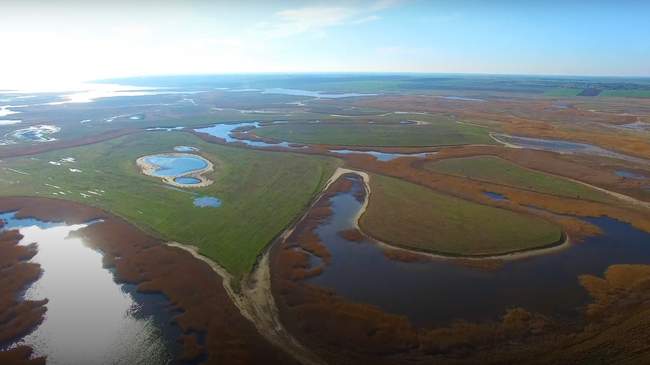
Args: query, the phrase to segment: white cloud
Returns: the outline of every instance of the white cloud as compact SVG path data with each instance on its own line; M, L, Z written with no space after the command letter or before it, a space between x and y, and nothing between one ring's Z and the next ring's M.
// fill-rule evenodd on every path
M359 6L355 7L335 6L312 6L283 10L275 13L273 20L258 23L256 27L257 31L263 32L264 36L271 38L282 38L311 32L319 34L322 38L324 30L331 27L349 24L353 25L376 21L382 18L374 13L396 5L401 0L379 0L365 7Z
M351 21L350 24L361 24L369 22L376 21L381 19L382 18L376 15L371 15L369 16L368 16Z

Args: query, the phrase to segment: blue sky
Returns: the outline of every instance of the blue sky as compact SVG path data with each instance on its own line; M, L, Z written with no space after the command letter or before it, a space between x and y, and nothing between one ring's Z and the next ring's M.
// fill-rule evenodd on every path
M0 88L16 84L58 83L110 77L163 74L258 72L413 72L602 75L650 75L650 1L562 1L394 0L302 1L152 1L3 0L0 6L0 37L3 41Z

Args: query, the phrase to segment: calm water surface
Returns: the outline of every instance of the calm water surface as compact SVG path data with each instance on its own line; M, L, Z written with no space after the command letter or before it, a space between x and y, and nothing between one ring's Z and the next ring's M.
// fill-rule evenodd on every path
M514 136L502 134L494 134L497 139L519 147L533 149L550 151L560 153L572 153L592 155L607 157L643 164L650 164L650 160L627 155L609 150L590 144L570 141L536 138Z
M146 156L145 161L150 164L155 165L158 167L154 173L155 176L162 177L178 176L187 174L204 169L208 166L207 162L201 158L187 155L182 156L162 155Z
M390 313L406 315L415 323L433 325L447 324L454 319L483 320L498 319L508 308L521 307L538 312L569 318L578 318L579 309L591 300L578 281L578 276L582 274L592 274L601 276L609 265L622 263L639 264L650 264L650 235L627 224L608 218L584 218L589 222L598 226L604 231L603 235L589 238L584 242L557 253L520 260L507 262L500 269L491 271L462 266L451 261L439 260L417 263L406 263L387 259L379 247L368 240L359 243L347 241L336 232L354 227L353 220L362 205L353 195L364 188L359 178L353 178L353 191L340 193L330 199L334 214L317 228L316 232L332 254L331 262L322 275L309 279L310 283L333 289L339 294L353 301L373 304Z
M330 150L329 152L340 154L364 154L374 156L377 160L382 161L389 161L401 157L412 157L423 158L430 154L432 154L435 152L427 153L393 153L376 151L360 150L353 150L344 149L340 150Z
M255 141L243 139L238 139L233 137L232 134L235 130L246 127L251 128L257 128L262 125L258 122L241 122L239 123L226 123L228 124L221 123L208 127L195 129L196 132L203 133L223 139L228 143L237 142L243 143L252 147L277 147L293 149L300 148L304 148L304 146L293 146L289 143L284 141L277 143L269 143L261 141Z
M213 197L206 196L202 197L199 197L194 199L194 205L198 207L220 207L221 205L221 201L220 199Z
M149 365L168 364L180 353L180 348L174 339L180 334L180 329L171 323L172 307L163 295L138 293L134 285L116 284L112 271L102 266L102 253L88 247L82 239L74 236L73 232L85 228L89 224L67 225L31 219L16 219L14 213L2 213L0 218L8 223L3 229L18 229L24 237L19 244L26 245L36 241L39 252L29 261L39 263L43 271L42 276L28 288L24 295L26 300L38 300L47 299L45 320L33 332L11 345L25 344L34 348L36 356L46 356L48 364L64 365L73 364L145 364Z

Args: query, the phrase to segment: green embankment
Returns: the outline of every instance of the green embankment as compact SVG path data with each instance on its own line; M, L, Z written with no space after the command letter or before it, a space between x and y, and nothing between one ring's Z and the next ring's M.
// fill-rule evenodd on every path
M487 128L457 123L447 119L440 119L424 125L386 124L372 124L366 123L330 124L326 123L314 124L299 123L271 125L255 130L255 134L265 137L298 143L361 146L424 146L474 144L491 144L495 142L489 137Z
M54 197L72 200L103 208L121 216L145 230L164 239L198 246L202 253L218 262L234 275L239 276L249 271L261 250L302 212L316 193L320 190L339 162L335 159L286 153L261 152L206 143L192 135L175 132L158 132L132 135L92 145L55 151L29 157L8 159L0 163L0 196L16 195ZM215 170L210 176L216 183L204 188L190 189L178 189L162 183L160 179L141 175L134 160L143 155L171 151L175 145L199 146L201 155L214 162ZM218 197L223 202L220 208L198 208L193 205L194 194ZM69 157L75 158L75 162L63 162L58 166L50 163Z
M493 207L483 205L438 193L424 187L397 179L377 175L373 175L370 180L371 194L367 210L360 220L361 228L368 234L390 244L431 252L453 255L494 255L543 247L558 242L562 236L561 227L543 219Z
M491 156L472 157L448 159L427 163L426 168L432 171L494 183L507 185L512 187L571 198L587 199L602 202L609 202L613 200L609 195L578 183L522 167L497 157Z

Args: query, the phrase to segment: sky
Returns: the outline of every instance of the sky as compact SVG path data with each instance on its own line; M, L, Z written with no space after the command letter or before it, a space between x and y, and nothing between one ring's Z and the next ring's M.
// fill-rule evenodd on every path
M362 0L294 1L110 0L0 0L0 88L58 85L103 78L173 74L297 72L392 72L650 76L650 1L619 0L615 1L583 0Z

